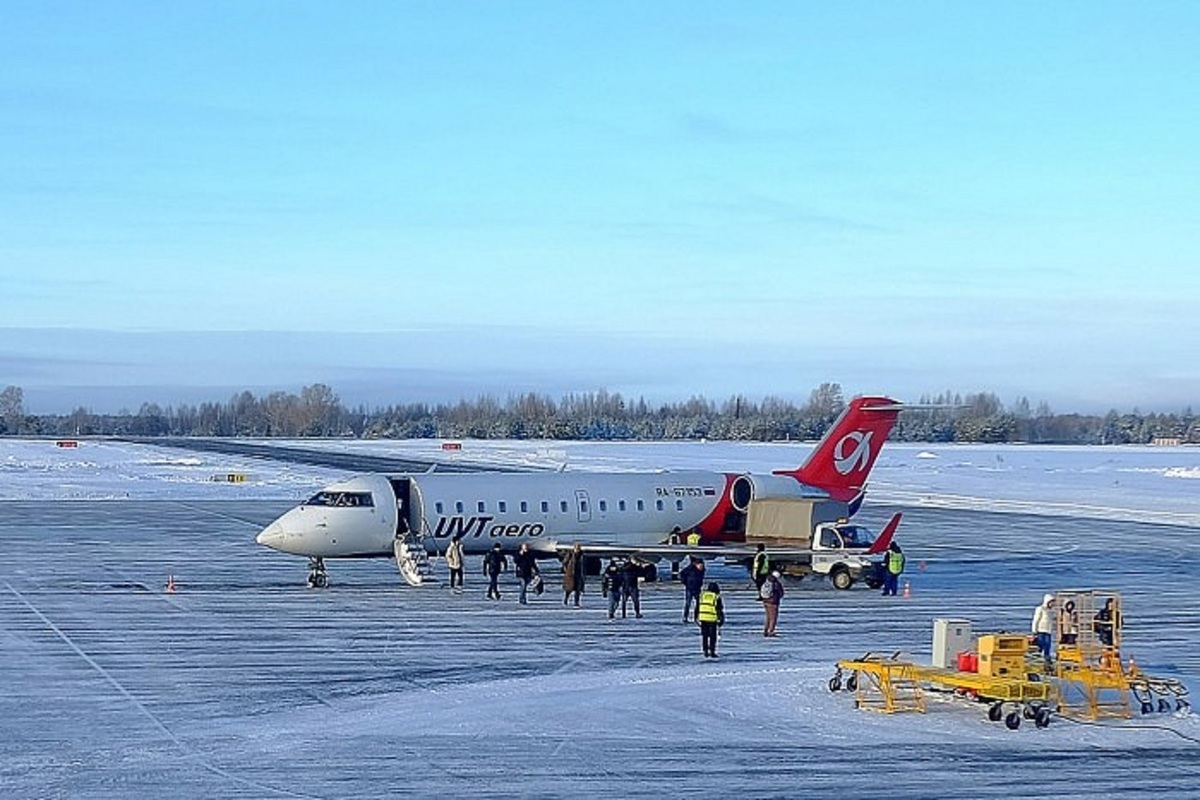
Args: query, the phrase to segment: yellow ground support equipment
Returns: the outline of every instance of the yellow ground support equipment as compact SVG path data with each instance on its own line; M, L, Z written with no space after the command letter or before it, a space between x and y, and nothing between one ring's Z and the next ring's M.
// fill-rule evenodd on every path
M837 670L829 682L830 691L854 691L856 707L886 713L926 711L925 692L940 689L957 697L988 703L988 719L1004 722L1009 729L1019 728L1022 718L1034 720L1038 728L1048 725L1054 712L1075 719L1130 718L1131 700L1137 702L1142 714L1187 710L1187 688L1177 680L1146 675L1132 663L1124 667L1120 651L1123 618L1119 593L1101 590L1071 590L1057 592L1053 606L1056 617L1054 641L1056 658L1049 668L1025 635L1006 633L982 634L977 638L976 654L962 653L978 665L958 668L922 665L893 654L867 653L862 658L837 661ZM969 632L969 621L957 620L960 625ZM938 624L935 620L935 647L938 640Z
M1027 639L1024 635L1004 634L985 634L978 638L978 674L993 678L1023 678L1026 672L1026 663Z
M1177 680L1146 675L1132 662L1123 666L1121 652L1123 621L1121 597L1117 592L1102 590L1067 590L1056 592L1054 606L1056 621L1054 638L1056 658L1053 671L1060 694L1060 713L1080 719L1128 718L1132 716L1131 701L1136 701L1142 714L1188 709L1187 688Z
M837 661L837 671L829 682L830 691L844 689L855 692L855 707L888 713L926 710L924 696L928 689L940 689L964 698L989 703L989 718L997 722L1003 718L1010 729L1018 728L1022 718L1033 719L1039 728L1048 725L1054 698L1054 686L1036 677L1027 678L1022 668L1017 674L991 675L923 665L901 659L899 652L889 656L869 653L858 659ZM1021 663L1024 663L1024 637L1016 637L1022 642Z

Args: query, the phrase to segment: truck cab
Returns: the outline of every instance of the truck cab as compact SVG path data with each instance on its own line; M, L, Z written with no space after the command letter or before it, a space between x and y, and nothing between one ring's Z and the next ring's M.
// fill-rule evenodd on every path
M812 558L811 569L813 573L828 575L833 586L842 590L850 588L856 581L863 581L871 588L877 588L882 585L882 562L873 560L868 551L875 541L875 535L867 528L844 519L831 522L823 522L816 525L812 539Z

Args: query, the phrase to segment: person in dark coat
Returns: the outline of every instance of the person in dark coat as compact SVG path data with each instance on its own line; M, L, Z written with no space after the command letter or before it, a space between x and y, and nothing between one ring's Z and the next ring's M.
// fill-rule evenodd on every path
M1114 647L1119 637L1113 634L1119 634L1121 626L1120 613L1114 606L1114 599L1109 597L1102 608L1095 615L1093 627L1099 641L1104 647Z
M609 563L605 570L603 577L603 590L608 595L609 601L608 619L615 619L615 614L622 597L625 572L623 563L614 557Z
M514 570L520 584L519 604L527 604L527 594L535 580L540 577L535 555L530 549L527 543L521 543L518 553L514 557Z
M564 556L563 565L562 587L564 593L563 604L567 605L570 598L574 595L574 605L579 608L581 596L584 590L585 578L585 558L580 543L576 542L571 550Z
M483 559L484 573L488 578L489 582L487 593L487 599L500 600L500 593L498 587L498 580L501 573L507 570L507 558L504 554L500 544L496 543Z
M701 592L704 586L705 574L705 562L700 558L694 556L689 559L688 565L681 570L679 577L685 589L685 606L683 614L683 622L689 622L693 604L698 605Z
M630 559L625 563L622 585L621 612L624 619L627 614L628 601L632 599L636 618L642 618L640 607L640 591L639 580L646 566L634 559Z

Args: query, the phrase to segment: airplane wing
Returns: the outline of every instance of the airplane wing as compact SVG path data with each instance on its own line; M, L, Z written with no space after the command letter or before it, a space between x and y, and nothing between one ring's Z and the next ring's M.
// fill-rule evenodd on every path
M721 557L734 560L752 559L757 552L757 542L691 546L685 544L623 545L591 544L580 542L580 549L584 554L596 557L641 557L664 558L682 561L691 555L706 557ZM866 551L856 550L854 554L877 555L887 550L901 519L901 513L897 512L889 521L877 539ZM777 560L810 556L817 552L829 554L829 550L815 551L811 548L765 543L766 555ZM555 547L557 554L562 555L574 548L576 542L558 542Z
M756 545L737 543L726 545L711 545L695 546L662 544L637 546L617 545L581 544L581 550L585 555L604 558L621 557L629 558L636 557L656 560L665 558L669 560L686 561L690 555L706 558L723 558L727 560L751 560L758 551ZM766 546L765 551L772 559L785 561L790 558L809 557L815 552L810 548L779 546ZM560 556L573 549L573 543L556 545L556 550Z

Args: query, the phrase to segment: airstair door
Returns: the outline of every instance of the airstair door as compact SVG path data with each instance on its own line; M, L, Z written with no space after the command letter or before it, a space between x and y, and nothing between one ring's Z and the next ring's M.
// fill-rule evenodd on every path
M413 528L411 524L412 515L411 488L410 480L406 478L391 479L391 483L396 499L396 520L395 539L404 538Z

